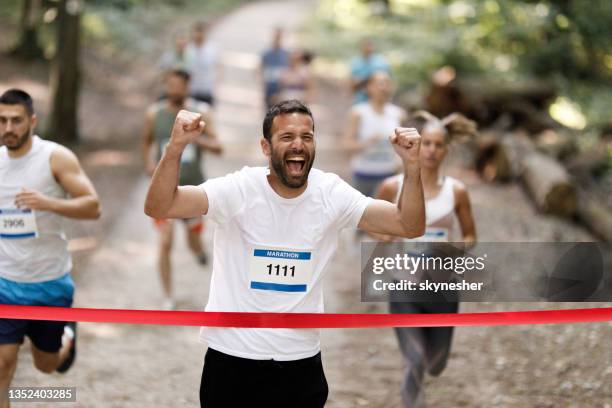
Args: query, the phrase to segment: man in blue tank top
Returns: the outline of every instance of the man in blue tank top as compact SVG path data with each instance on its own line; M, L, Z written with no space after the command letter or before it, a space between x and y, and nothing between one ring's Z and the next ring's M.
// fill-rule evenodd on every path
M31 97L20 89L10 89L0 96L0 137L3 145L0 149L0 304L70 307L72 303L74 287L70 274L72 263L62 225L63 218L95 219L100 216L99 200L93 186L73 152L58 144L44 140L32 134L37 122ZM34 366L44 373L68 371L75 358L76 342L74 323L12 319L0 319L0 392L9 387L16 368L18 351L26 336L30 338ZM0 408L8 408L8 400L0 394Z

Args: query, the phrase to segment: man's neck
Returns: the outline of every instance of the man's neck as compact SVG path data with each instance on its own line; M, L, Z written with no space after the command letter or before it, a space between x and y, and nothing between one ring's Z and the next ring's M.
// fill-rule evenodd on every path
M270 166L270 173L267 177L268 182L272 188L277 194L283 198L287 199L291 199L296 198L302 194L306 190L308 182L305 183L302 187L296 188L289 187L283 184L272 168Z
M8 154L10 158L15 159L20 158L24 156L31 150L33 142L32 143L33 138L34 137L30 135L27 140L22 146L15 150L12 150L7 148Z

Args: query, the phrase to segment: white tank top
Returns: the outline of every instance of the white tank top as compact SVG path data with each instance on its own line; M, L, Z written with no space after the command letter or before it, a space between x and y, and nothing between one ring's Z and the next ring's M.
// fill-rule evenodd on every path
M351 162L351 167L354 173L367 176L382 176L394 174L401 165L401 161L397 155L388 139L393 133L396 127L401 126L402 114L402 110L398 106L388 103L384 107L383 113L379 113L374 110L370 103L366 102L357 105L353 108L358 114L360 119L358 132L357 136L359 141L365 141L373 139L380 135L383 139L368 148L354 157Z
M0 239L0 277L19 282L43 282L59 278L72 270L72 261L67 248L67 242L63 228L63 217L49 211L34 211L34 219L38 233L36 237L8 238L5 234ZM54 142L43 140L36 136L32 136L32 147L26 155L16 159L10 158L6 146L0 147L0 210L7 212L15 211L14 198L24 187L38 191L47 196L55 198L66 198L66 193L53 176L50 164L50 156L58 145Z
M409 241L426 241L449 242L453 239L455 201L454 186L463 186L462 182L449 176L444 176L442 180L442 185L439 193L433 198L426 200L425 204L426 220L426 233L422 236ZM397 201L401 192L401 188L403 180L403 174L396 176L400 187L396 200Z

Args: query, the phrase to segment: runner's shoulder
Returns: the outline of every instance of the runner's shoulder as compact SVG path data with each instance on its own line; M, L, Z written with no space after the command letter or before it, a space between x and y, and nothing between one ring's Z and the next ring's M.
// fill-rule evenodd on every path
M312 184L315 189L321 189L324 191L328 191L334 187L339 184L346 183L340 176L335 173L330 172L326 172L320 169L312 168L309 175L308 182Z
M464 183L460 180L450 176L445 176L445 178L453 187L453 188L455 191L460 190L466 190L466 187Z
M165 99L161 99L149 105L146 112L147 116L151 117L157 115L166 105L166 101Z
M231 173L228 173L225 177L233 179L240 183L244 182L248 185L252 185L256 181L261 179L265 179L267 175L267 167L256 167L244 166L239 170L237 170Z
M80 167L79 159L73 151L62 145L51 141L46 141L51 144L52 150L50 156L50 164L52 172L56 175L60 173L77 171Z
M58 143L50 141L46 142L54 144L52 145L51 159L52 161L56 160L62 163L78 163L79 161L77 155L73 151L66 147Z
M469 198L468 193L467 187L463 182L459 180L449 176L445 176L448 183L450 183L453 193L456 202L462 202Z

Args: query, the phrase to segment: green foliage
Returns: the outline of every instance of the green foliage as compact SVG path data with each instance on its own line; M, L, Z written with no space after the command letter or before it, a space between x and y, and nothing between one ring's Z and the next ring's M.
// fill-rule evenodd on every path
M171 42L169 37L168 43L158 44L156 40L160 31L172 33L175 29L171 25L177 15L192 16L194 20L213 17L247 0L169 0L84 0L85 7L81 22L82 45L87 48L94 47L106 57L116 56L121 54L154 52L158 47L167 47ZM3 27L3 36L0 47L8 49L16 42L19 35L21 14L24 0L3 0L0 9L0 23ZM38 39L48 58L55 53L55 37L54 33L57 2L50 0L44 2L38 29Z
M512 81L520 78L544 78L556 84L561 94L578 103L591 125L610 120L601 112L609 111L609 92L605 87L612 83L612 1L604 0L390 0L390 14L380 14L375 2L363 0L322 0L314 22L307 30L307 37L319 54L326 58L346 60L358 53L358 44L363 37L371 37L376 40L379 50L387 56L392 64L400 87L405 89L418 84L440 66L448 64L454 66L461 75L482 75L500 80Z
M90 2L83 19L83 30L86 42L98 45L106 56L126 55L132 53L144 54L157 52L161 48L169 47L172 42L172 34L179 30L187 31L191 27L173 27L173 22L179 14L183 16L192 16L194 21L210 19L246 0L208 0L204 2L196 0L175 0L171 1L157 0L97 0ZM168 41L164 43L159 43L159 31L168 33Z

